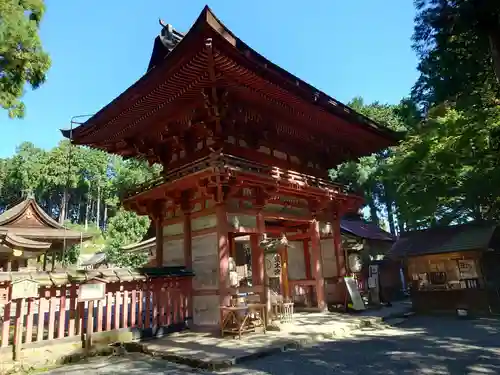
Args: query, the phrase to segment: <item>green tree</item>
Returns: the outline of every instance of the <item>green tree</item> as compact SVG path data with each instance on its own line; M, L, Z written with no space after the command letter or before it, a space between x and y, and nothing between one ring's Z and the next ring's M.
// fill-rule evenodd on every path
M395 220L397 217L397 208L395 203L394 190L391 184L392 180L384 178L386 161L393 151L391 150L382 150L381 152L365 157L360 158L358 161L352 161L341 164L336 168L330 171L330 175L333 180L342 184L363 195L369 208L371 221L379 226L381 214L386 216L389 223L390 231L396 235L396 227ZM352 100L348 105L352 108L384 126L396 131L405 131L407 127L400 116L399 112L409 112L410 105L407 100L398 106L378 103L365 104L363 98L357 97Z
M446 101L456 102L461 109L480 103L497 105L500 89L500 1L494 0L415 0L417 12L414 36L414 47L420 58L418 68L421 74L414 88L413 94L427 108L441 104Z
M121 209L110 219L105 233L105 237L107 241L106 250L106 256L109 263L123 267L137 267L143 265L147 260L147 254L137 254L125 253L121 251L121 247L130 244L141 241L149 228L150 221L148 217L144 216L139 216L132 212Z
M480 220L500 220L500 170L498 166L498 140L491 134L497 134L500 127L500 108L483 109L479 112L463 111L444 104L431 109L423 126L409 136L389 159L388 164L396 191L396 199L409 228L421 228L436 225L446 225L463 222L473 219Z
M0 205L5 206L17 202L20 198L24 196L29 192L36 193L40 191L43 171L47 155L45 151L36 147L31 142L23 142L16 150L16 154L12 157L8 159L4 159L2 163L2 172L3 177L2 184L2 191L0 195Z
M38 88L46 80L46 73L50 66L50 59L47 53L43 51L39 35L39 26L45 10L44 0L0 0L0 105L7 110L11 118L20 118L24 116L25 107L21 99L26 82L34 89Z

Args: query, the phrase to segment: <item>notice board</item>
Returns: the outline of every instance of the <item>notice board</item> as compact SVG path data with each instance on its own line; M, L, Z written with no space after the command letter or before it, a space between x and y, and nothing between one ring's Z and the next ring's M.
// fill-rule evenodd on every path
M351 277L344 277L345 285L346 283L347 290L351 299L354 311L355 310L365 310L365 306L357 285L357 283L355 279Z

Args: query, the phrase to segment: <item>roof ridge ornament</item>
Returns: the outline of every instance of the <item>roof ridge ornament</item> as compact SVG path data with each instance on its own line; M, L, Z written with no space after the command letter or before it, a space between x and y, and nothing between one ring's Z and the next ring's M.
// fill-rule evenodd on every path
M185 34L179 32L175 30L171 24L167 24L161 19L159 19L159 22L162 27L159 37L163 45L170 51L181 41Z
M22 196L27 200L31 199L34 200L35 200L35 195L33 189L29 188L22 190Z

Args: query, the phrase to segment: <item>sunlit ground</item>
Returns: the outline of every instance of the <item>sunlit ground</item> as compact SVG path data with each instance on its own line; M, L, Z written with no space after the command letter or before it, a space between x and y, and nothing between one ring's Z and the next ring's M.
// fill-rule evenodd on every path
M398 375L421 374L479 375L500 374L500 321L495 319L473 320L462 320L452 317L446 318L414 317L397 327L379 330L362 330L351 336L340 340L324 342L309 348L287 352L244 363L222 372L226 374L268 375L273 374L282 375L303 374L320 375L324 374L357 375L382 375L393 374ZM57 370L54 374L137 374L151 373L175 375L200 372L150 358L135 355L125 358L114 358L110 360L98 359L93 362Z

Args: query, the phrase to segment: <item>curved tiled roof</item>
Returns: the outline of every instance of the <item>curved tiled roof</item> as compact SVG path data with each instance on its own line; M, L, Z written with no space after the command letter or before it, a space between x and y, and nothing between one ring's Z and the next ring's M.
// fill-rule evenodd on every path
M42 221L45 224L49 227L57 229L64 229L64 227L46 213L37 203L34 198L27 198L27 199L8 209L1 214L0 215L0 226L6 226L14 222L18 219L30 208L35 212Z
M72 130L63 130L63 136L72 138L73 143L88 145L114 152L115 143L146 129L156 123L152 119L161 112L167 117L178 111L181 103L197 99L201 90L213 84L206 73L210 64L215 64L221 76L218 83L224 87L230 87L237 95L246 93L250 88L259 98L282 108L288 108L294 116L298 112L309 114L316 119L310 130L337 139L340 129L344 140L359 136L368 137L362 146L364 150L356 150L356 156L361 156L398 143L398 134L360 114L268 60L238 38L218 20L209 8L205 7L191 29L184 35L173 38L167 46L162 38L157 38L148 71L135 83L83 124ZM208 42L213 43L215 52L209 58L206 46ZM352 150L361 146L352 142Z
M92 235L68 229L59 223L51 217L39 206L34 198L28 196L28 198L8 209L0 215L0 238L6 246L15 249L22 249L34 251L44 251L50 248L54 241L67 241L73 243L90 239Z
M45 250L51 247L51 242L42 242L33 240L11 233L7 232L4 239L5 242L12 247L17 248L24 248L41 250Z

